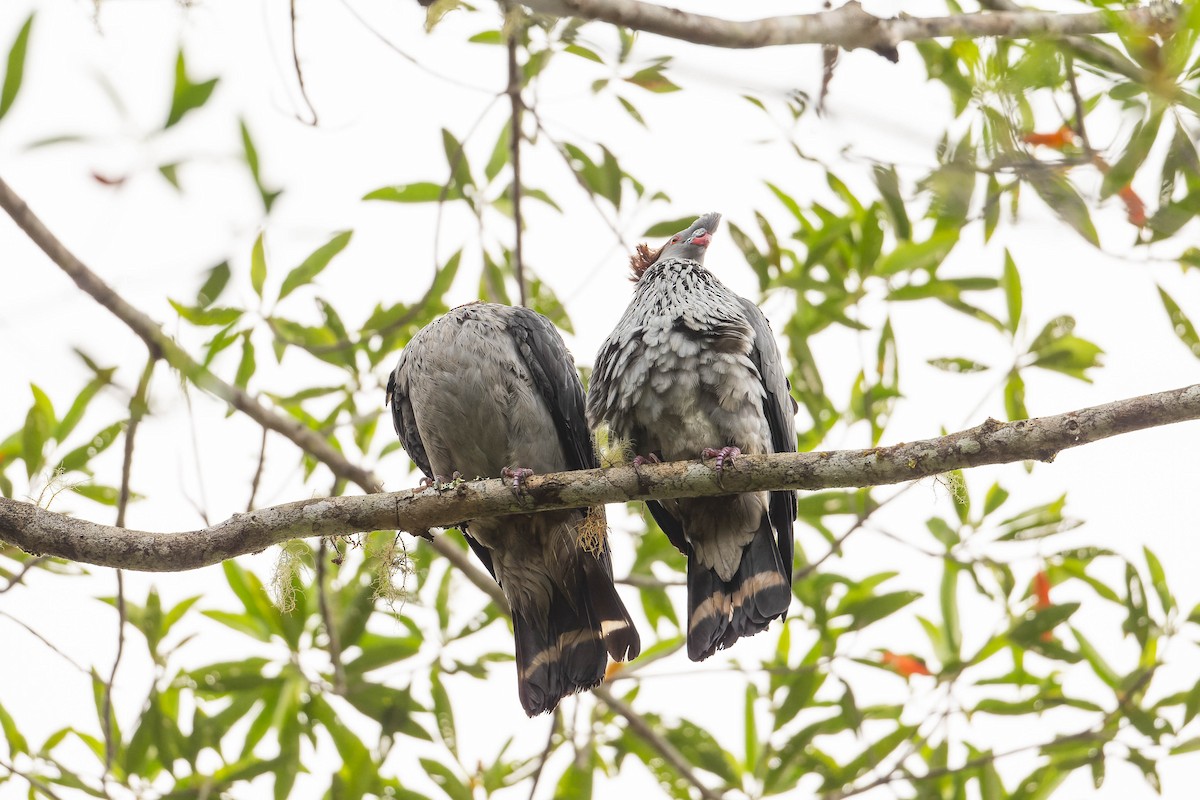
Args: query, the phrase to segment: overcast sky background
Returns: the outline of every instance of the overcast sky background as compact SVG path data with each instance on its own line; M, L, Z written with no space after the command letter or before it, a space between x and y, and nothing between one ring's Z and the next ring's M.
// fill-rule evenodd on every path
M93 19L91 3L9 1L0 6L0 45L6 47L31 9L38 11L22 95L0 126L0 173L70 248L133 304L176 332L178 319L165 298L192 299L206 269L230 257L236 274L224 304L251 303L249 250L263 223L260 202L241 160L236 117L244 117L257 142L266 183L286 189L266 227L270 287L336 230L354 229L354 240L310 290L298 291L279 311L315 324L315 294L331 299L351 326L377 304L420 298L438 262L466 246L452 302L474 299L479 281L478 231L472 218L449 206L436 237L434 207L361 202L362 195L381 186L445 178L440 127L462 138L477 124L466 151L478 170L506 119L504 49L462 43L499 16L452 14L428 37L416 3L357 0L300 4L299 53L320 126L306 126L291 64L286 4L212 0L183 11L176 3L106 1ZM922 62L909 46L896 66L870 53L843 54L823 118L809 112L793 127L781 101L794 89L818 95L821 57L815 48L736 52L696 48L642 35L632 61L672 53L670 76L686 90L656 98L633 86L620 90L646 115L650 134L588 85L608 68L559 55L533 100L548 129L560 140L606 143L626 170L673 201L624 207L616 223L628 244L657 221L715 210L748 230L759 208L785 233L792 227L762 181L769 179L799 199L832 202L820 168L793 156L787 136L869 197L872 159L894 162L910 180L928 169L951 112L944 90L925 82ZM944 275L997 275L1007 246L1021 271L1029 338L1059 313L1075 314L1079 332L1108 353L1091 386L1055 374L1026 372L1030 414L1053 413L1196 382L1197 362L1173 335L1159 301L1156 282L1200 320L1200 277L1169 262L1177 244L1131 250L1135 233L1115 200L1094 213L1106 253L1085 243L1026 191L1019 226L1004 226L989 245L972 229L943 268ZM1067 537L1026 547L1029 556L1077 543L1111 547L1138 559L1143 544L1159 554L1184 613L1197 602L1200 427L1193 423L1125 436L1065 453L1027 478L1020 466L974 470L966 477L978 497L997 478L1013 493L1012 512L1069 493L1069 514L1088 523ZM61 415L88 375L70 348L81 347L132 387L145 359L144 347L123 325L78 290L7 219L0 222L0 437L22 426L32 381L47 391ZM128 525L145 530L187 530L244 510L258 454L259 429L193 390L190 411L174 377L159 369L152 391L152 414L140 428L132 488L148 498L129 507ZM577 334L567 339L579 363L587 366L629 299L624 247L582 194L550 147L526 148L525 183L549 192L566 213L526 202L525 260L564 300ZM863 320L877 326L890 310L901 350L902 401L884 443L928 437L1005 414L996 375L949 376L924 364L928 357L963 356L998 366L1012 361L1008 345L982 325L926 304L891 307L867 300ZM35 744L66 723L95 727L90 682L8 618L0 620L0 700ZM0 609L29 623L75 661L107 673L115 648L116 612L91 598L114 591L112 572L96 568L88 580L64 581L38 574L0 598ZM648 708L703 724L736 753L741 747L742 688L726 654L695 666L681 653L649 669L640 700ZM487 761L510 734L530 754L543 744L549 719L525 720L509 666L501 664L487 683L451 679L464 762ZM920 612L936 619L939 563L890 538L863 530L824 568L857 577L888 569L902 571L889 587L925 590ZM910 543L933 548L924 519L949 511L944 488L929 480L879 514L875 525ZM128 594L139 603L152 583L169 603L202 592L206 607L235 607L218 567L172 576L127 575ZM877 335L837 332L815 339L814 354L836 398L873 354ZM210 103L161 137L145 139L167 116L175 51L182 42L192 79L222 78ZM271 440L260 505L326 493L325 477L304 485L290 445ZM204 637L180 652L184 665L244 657L263 648L196 617ZM150 672L142 642L132 633L116 691L123 724L136 718ZM276 369L263 339L255 388L281 392L315 382L310 360L292 352ZM715 238L707 264L734 289L755 298L758 285L724 229ZM903 622L866 629L854 643L855 656L902 640L928 655L923 634L906 610ZM1100 793L1081 775L1061 796L1129 797L1147 792L1137 770L1114 764ZM1075 619L1122 672L1136 663L1136 646L1113 639L1119 616ZM864 705L904 692L899 678L852 666L843 669ZM1181 645L1165 657L1163 692L1191 686L1197 673L1196 649ZM93 404L80 435L126 415L128 398L111 391ZM1200 772L1188 756L1162 765L1167 796L1183 796ZM975 726L1010 746L1030 743L1027 724L993 717ZM375 466L391 490L413 485L407 458L399 451ZM622 775L596 788L600 798L646 785L647 772L629 759ZM1123 142L1134 120L1088 119L1095 143ZM52 507L111 524L113 511L63 493ZM629 565L628 521L610 507L618 575ZM940 3L864 4L877 13L943 14ZM965 651L991 633L995 623L963 613ZM583 31L589 47L615 56L616 37L596 23ZM824 447L866 447L868 432L837 427ZM753 3L753 16L819 10L817 3ZM406 745L391 754L396 773L414 774L421 752ZM156 166L183 157L181 194L160 178ZM480 606L480 594L463 581L454 600L468 617ZM511 223L493 213L484 241L511 242ZM797 543L814 559L827 550L819 536L800 526ZM65 134L86 134L91 142L30 149L32 142ZM100 482L118 483L120 447L103 457ZM769 317L782 322L792 299L781 292L763 303ZM421 64L420 69L380 42L347 8ZM727 3L695 1L680 6L716 14L737 13ZM328 777L298 782L296 797L318 797ZM733 656L771 645L773 634L738 644ZM1060 119L1050 106L1039 108L1041 128L1053 131ZM773 120L740 97L747 92L765 99ZM265 574L276 556L269 553L245 560ZM1134 185L1148 201L1158 195L1152 181ZM510 637L492 630L495 649L511 648ZM1027 581L1038 561L1031 557L1016 572ZM417 775L412 787L436 795L439 790ZM127 179L118 187L101 185L92 175ZM1036 762L1027 757L1004 775L1021 774ZM187 329L182 338L194 350L204 340ZM110 85L126 110L119 112L101 84ZM18 796L15 782L0 787L0 799ZM980 302L998 310L999 295ZM231 377L236 353L222 365Z

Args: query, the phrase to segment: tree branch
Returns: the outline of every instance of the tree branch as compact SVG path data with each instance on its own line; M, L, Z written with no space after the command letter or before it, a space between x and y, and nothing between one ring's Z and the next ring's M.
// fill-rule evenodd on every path
M1051 462L1060 451L1123 433L1200 418L1200 383L1188 387L1123 400L1049 417L1003 423L990 419L977 427L942 437L872 449L740 456L720 479L711 466L693 461L557 473L531 477L519 496L501 479L462 481L419 490L302 500L235 516L211 528L179 533L148 533L101 525L47 511L30 504L0 497L0 538L31 553L52 555L91 564L147 571L178 571L210 565L294 538L339 535L382 529L398 529L419 533L467 519L640 500L719 495L739 492L789 488L809 490L894 484L965 468L1030 460ZM465 563L465 554L446 541L438 552L456 551ZM495 586L480 574L477 584Z
M1180 12L1177 3L1159 1L1134 9L1073 14L1039 11L1008 11L921 18L906 16L880 18L866 12L856 0L833 10L810 14L781 16L741 21L690 13L637 0L524 0L524 5L537 12L606 22L697 44L729 48L755 48L784 45L809 44L833 45L849 50L863 47L895 60L895 47L902 42L927 40L944 37L971 38L994 36L1061 39L1065 37L1113 32L1115 26L1127 25L1148 28L1174 25Z
M366 491L377 491L380 482L370 472L350 462L317 433L296 420L275 412L244 391L222 380L192 358L150 317L127 302L64 246L4 180L0 178L0 205L45 254L83 290L120 319L142 339L153 354L164 359L199 387L226 402L260 424L282 435L326 465L334 474L358 485Z

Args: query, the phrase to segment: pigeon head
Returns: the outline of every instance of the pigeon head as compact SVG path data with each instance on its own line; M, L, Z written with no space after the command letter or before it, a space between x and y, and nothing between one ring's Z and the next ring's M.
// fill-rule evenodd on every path
M695 261L702 264L713 233L718 226L721 218L719 213L712 212L697 219L686 229L676 234L662 247L657 250L652 250L645 244L639 245L635 254L631 257L632 279L636 282L647 269L656 262L671 258L677 258Z
M661 250L656 260L663 260L667 258L679 258L692 260L702 263L707 249L712 239L712 234L718 226L721 218L720 214L713 212L700 217L688 228L674 235Z

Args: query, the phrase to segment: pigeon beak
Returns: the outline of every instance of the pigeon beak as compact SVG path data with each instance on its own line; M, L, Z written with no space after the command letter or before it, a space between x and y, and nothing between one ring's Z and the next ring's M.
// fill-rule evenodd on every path
M690 242L693 246L702 247L707 247L712 241L710 233L706 231L698 236L693 237Z

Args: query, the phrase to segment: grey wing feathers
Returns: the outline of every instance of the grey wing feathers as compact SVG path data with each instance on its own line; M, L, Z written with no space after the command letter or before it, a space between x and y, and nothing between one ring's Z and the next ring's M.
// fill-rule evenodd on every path
M394 426L396 432L404 449L417 467L430 479L434 478L430 463L419 434L411 402L408 397L406 381L403 386L398 384L397 376L406 365L403 352L401 358L396 368L389 377L387 388L387 401L391 408Z
M557 332L548 320L530 309L522 307L510 307L507 328L530 371L534 384L545 400L571 470L599 467L587 425L583 390L574 362Z
M751 353L751 359L759 371L765 389L764 410L771 434L774 452L795 452L797 448L794 416L796 404L789 391L789 383L769 323L759 307L745 298L739 298L754 332L755 343ZM771 492L769 515L776 529L781 557L790 579L793 550L792 532L797 510L797 496L795 491Z

